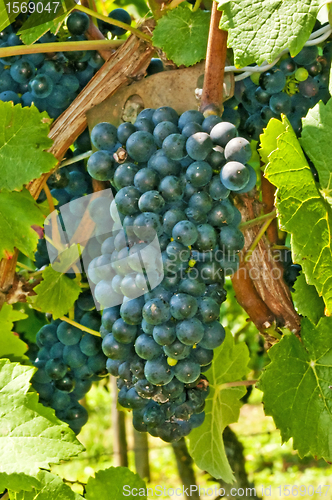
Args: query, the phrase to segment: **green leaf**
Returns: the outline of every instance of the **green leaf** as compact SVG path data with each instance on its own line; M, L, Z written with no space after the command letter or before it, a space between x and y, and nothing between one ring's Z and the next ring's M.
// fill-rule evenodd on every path
M303 120L303 128L300 142L303 148L313 163L317 170L319 178L319 182L321 189L321 193L332 205L332 166L330 160L332 153L331 137L332 131L331 121L332 119L332 99L330 99L326 105L321 101L313 108L309 110L308 114Z
M23 491L17 492L13 491L9 491L9 496L10 500L83 500L82 496L75 493L69 486L65 484L61 478L46 471L40 471L37 477L39 482L38 488L33 488L32 491Z
M26 189L21 192L0 192L0 258L7 257L13 254L15 247L27 256L33 259L35 250L38 242L38 233L31 227L32 225L43 226L45 218L38 205L31 195ZM12 171L15 172L14 168Z
M29 16L29 17L18 32L21 36L22 41L26 44L33 44L49 30L56 35L61 25L67 16L75 6L74 0L59 0L58 6L56 3L51 4L51 11L44 9L43 12L35 12ZM45 6L48 5L48 0L40 0Z
M39 482L38 488L35 488L31 491L25 491L17 492L11 491L9 492L10 500L82 500L83 498L81 495L77 494L67 485L63 481L60 477L43 470L38 473L37 478Z
M27 318L27 315L19 311L15 311L11 305L4 303L0 311L0 358L8 358L12 360L20 360L24 355L27 350L27 345L14 334L13 329L14 322Z
M277 140L282 133L286 131L286 123L282 122L279 120L273 118L269 121L267 129L262 129L267 131L260 135L260 147L258 150L262 160L266 165L269 161L268 157L272 152L277 149Z
M8 12L6 5L9 2L6 0L0 0L0 31L2 31L15 20L19 13Z
M52 154L45 151L51 147L53 141L48 136L51 121L46 112L40 113L35 106L27 107L22 108L20 104L15 106L10 102L4 102L0 101L0 189L13 190L21 190L25 184L36 178L40 177L42 173L48 172L56 165L58 161Z
M163 49L168 59L170 59L177 65L191 66L205 58L206 54L210 17L210 13L206 11L198 10L194 12L187 6L180 5L176 8L171 10L159 20L153 34L153 46Z
M205 412L206 416L203 425L191 432L189 436L190 442L190 453L198 467L206 471L215 478L230 483L234 481L234 477L226 456L222 435L225 427L238 420L241 404L240 400L246 392L245 386L228 387L226 383L240 381L246 374L248 370L249 354L248 349L245 343L235 344L231 333L227 332L224 343L215 351L214 359L211 367L206 374L209 381L210 393L206 401Z
M285 335L278 344L274 345L269 351L271 362L261 377L259 388L264 392L263 401L266 415L271 415L281 432L283 443L293 437L293 447L298 450L300 457L311 454L317 459L322 458L330 462L332 458L332 406L331 391L332 369L332 339L331 334L332 318L322 318L316 326L307 319L302 320L301 343L294 334Z
M295 292L292 295L295 306L298 313L309 318L315 325L324 314L324 302L317 292L315 287L312 285L308 285L305 278L305 276L302 272L298 277L294 285Z
M37 295L36 296L28 297L28 301L32 304L34 308L40 311L52 313L54 319L57 319L67 313L77 299L81 291L77 277L73 280L68 277L67 276L56 271L49 265L42 273L43 281L34 288Z
M308 284L315 286L319 294L323 299L330 314L332 310L332 251L331 247L332 219L331 207L322 197L318 191L311 172L295 134L286 118L282 119L286 127L286 131L280 135L277 141L277 149L270 154L268 158L270 162L266 167L265 174L269 181L278 188L276 195L276 204L279 222L281 229L291 233L291 242L293 261L301 265ZM269 123L264 135L268 135L274 132Z
M0 396L1 400L0 413L0 492L5 488L17 491L30 490L32 486L38 487L37 475L40 468L47 469L50 463L57 463L76 455L82 451L83 447L77 440L74 434L66 424L57 419L53 409L45 407L38 402L38 396L36 392L30 390L30 379L36 368L22 365L15 363L11 363L7 360L0 360Z
M89 478L86 488L86 493L85 498L88 500L109 500L111 495L112 500L123 500L123 498L127 498L131 499L138 498L147 499L146 492L146 487L145 483L138 474L135 474L125 467L111 467L107 469L98 471L95 476L95 478ZM136 487L136 495L127 493ZM128 487L124 489L125 485Z
M295 56L303 47L312 31L320 7L324 4L324 0L217 0L219 5L218 9L223 11L220 28L228 31L228 45L234 49L235 66L242 67L255 62L261 64L265 61L272 62L282 50L289 48L291 56Z

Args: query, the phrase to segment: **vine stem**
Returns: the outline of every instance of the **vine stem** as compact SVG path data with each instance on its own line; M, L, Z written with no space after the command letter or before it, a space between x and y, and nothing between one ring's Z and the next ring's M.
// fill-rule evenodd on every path
M96 331L82 325L75 321L70 319L65 316L58 318L62 321L64 321L79 329L83 331L91 334L98 337L101 337L100 333Z
M240 224L239 227L239 229L246 228L257 225L258 224L263 221L271 219L274 219L276 216L276 211L275 209L269 213L265 214L254 219L249 220Z
M8 490L4 495L0 497L0 500L7 500L9 499L9 495Z
M252 243L245 254L243 258L244 262L248 262L249 261L252 254L261 239L274 218L273 216L273 218L269 218L262 226Z
M83 12L90 16L101 20L109 24L117 26L122 28L136 35L137 37L149 42L151 41L151 36L148 35L140 31L140 30L120 21L111 18L95 12L92 10L81 5L76 5L75 9Z
M253 379L251 380L244 380L240 381L232 382L225 383L221 385L220 390L227 388L242 386L246 386L255 385L258 381L258 379Z
M125 43L125 40L108 40L92 40L84 41L62 42L57 42L41 44L22 45L0 48L0 58L19 55L38 53L46 53L76 51L107 49L112 48L116 48Z
M218 9L217 2L213 0L207 50L204 81L200 110L207 116L210 114L222 114L224 71L226 59L227 45L227 32L220 29L219 25L222 14Z

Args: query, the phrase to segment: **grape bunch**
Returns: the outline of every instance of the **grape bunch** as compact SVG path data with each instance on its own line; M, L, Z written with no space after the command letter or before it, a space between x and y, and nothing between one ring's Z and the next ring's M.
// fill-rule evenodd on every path
M59 52L54 55L42 53L42 44L60 41L58 37L48 32L39 39L41 53L0 58L0 101L12 101L15 105L20 103L24 106L29 106L33 104L41 111L46 111L50 117L55 119L62 114L91 79L104 62L104 61L97 51L77 51ZM72 12L67 19L67 30L66 42L86 40L85 33L89 25L89 18L84 12ZM21 16L27 19L28 15L21 15L14 23L0 32L0 47L8 47L22 44L17 32L22 22Z
M323 49L314 45L304 47L295 57L291 57L287 54L281 57L276 66L263 73L254 73L249 77L235 83L235 94L233 98L225 103L224 117L238 127L241 134L248 139L259 140L259 136L271 118L280 119L281 113L287 116L295 132L299 136L302 129L301 119L306 116L307 112L321 100L326 104L330 97L328 86L332 54L332 42L327 42Z
M48 324L44 325L37 334L36 341L39 348L33 364L38 368L32 379L32 385L39 394L40 402L46 406L52 407L55 411L57 417L68 424L77 435L88 418L87 411L79 402L91 388L93 382L107 375L106 364L106 358L101 349L101 338L85 332L65 321L53 320ZM101 324L100 314L96 312L93 298L89 289L80 295L75 305L75 320L85 327L98 331Z
M211 366L213 350L223 343L226 334L219 320L220 305L225 299L224 278L238 268L238 255L244 244L244 236L238 228L242 216L229 198L230 192L243 193L252 189L256 182L256 173L248 163L252 155L250 144L246 139L239 137L236 126L213 115L205 117L197 110L186 111L179 117L174 109L166 106L156 109L143 109L134 123L124 122L117 128L108 123L98 123L91 132L91 142L97 150L88 160L87 167L92 178L110 181L116 191L115 199L94 200L93 212L99 214L99 226L113 226L112 232L104 235L100 255L89 263L87 276L94 289L94 297L103 309L101 330L103 352L108 358L106 366L108 371L118 378L118 400L121 405L133 409L133 424L138 431L146 431L167 441L174 441L189 434L190 430L203 422L205 400L209 392L208 382L203 373Z

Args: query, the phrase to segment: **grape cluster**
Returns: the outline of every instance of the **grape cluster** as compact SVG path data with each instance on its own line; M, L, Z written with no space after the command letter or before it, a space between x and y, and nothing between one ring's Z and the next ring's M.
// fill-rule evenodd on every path
M235 87L235 94L233 98L225 103L225 109L223 117L237 126L241 134L248 139L259 140L259 136L271 118L280 119L281 112L287 116L295 132L299 137L302 127L301 119L307 114L309 109L313 107L321 100L326 103L330 97L328 86L332 54L332 42L325 43L324 50L314 45L304 47L295 57L291 57L287 54L280 59L276 66L261 74L255 73L249 78L236 82Z
M108 357L107 370L118 379L118 402L124 407L133 409L133 424L138 431L146 431L167 441L173 441L189 434L190 430L203 422L205 400L209 391L208 382L203 374L211 365L214 350L224 342L225 332L219 321L220 305L225 299L224 277L238 269L238 252L244 247L244 237L238 227L242 217L229 198L230 192L243 193L252 189L257 181L255 171L247 163L251 157L250 143L239 136L235 126L215 115L205 118L201 112L194 110L186 111L179 117L174 109L166 106L156 109L143 109L134 123L124 122L117 128L108 123L99 123L91 132L91 142L97 150L88 160L88 171L94 179L110 181L116 191L115 199L94 200L92 208L94 215L98 212L99 225L106 225L109 218L113 225L113 234L105 234L100 255L90 262L87 275L94 287L94 296L103 309L101 330L103 352ZM117 161L121 155L123 163Z
M101 349L101 338L84 332L65 321L53 320L48 324L44 325L37 334L36 341L39 348L34 364L38 369L32 379L32 385L39 394L40 402L55 409L57 417L68 424L75 433L79 433L82 426L87 422L88 416L86 409L78 403L90 389L93 382L108 374L105 367L106 358ZM93 297L88 289L82 293L76 302L75 311L75 320L84 326L98 331L101 324L100 314L96 312Z
M15 105L20 103L24 106L29 106L33 104L41 111L46 111L50 117L55 119L62 114L94 75L104 62L104 61L97 51L78 51L60 52L52 56L42 53L42 44L57 42L60 38L48 32L39 39L41 53L0 58L0 101L12 101ZM66 42L86 40L85 33L89 25L89 18L84 12L72 12L67 19L68 36ZM17 33L20 22L15 22L0 32L0 47L6 47L23 44Z

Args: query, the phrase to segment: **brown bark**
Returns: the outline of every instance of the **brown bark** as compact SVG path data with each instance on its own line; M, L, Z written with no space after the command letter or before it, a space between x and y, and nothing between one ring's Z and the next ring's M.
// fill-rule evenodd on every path
M283 279L283 269L282 264L274 259L268 239L263 235L248 262L242 262L240 268L232 279L236 297L240 304L244 308L259 330L263 333L272 326L288 328L296 334L300 329L300 319L294 308L289 290ZM261 206L253 196L248 194L235 197L235 204L241 212L243 221L251 220L261 215ZM249 249L259 230L259 226L243 227L243 232L245 239L244 254Z
M263 207L264 213L270 213L274 208L274 204L275 188L267 179L262 173L261 177L262 195ZM269 226L266 232L268 240L272 244L277 244L279 239L278 236L278 224L277 219L274 219Z
M227 46L227 32L219 29L219 25L222 13L217 10L217 2L213 2L212 9L208 42L203 90L200 109L203 113L222 114L223 89L224 75L224 70L226 58Z

